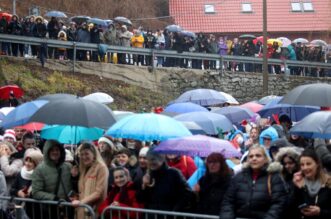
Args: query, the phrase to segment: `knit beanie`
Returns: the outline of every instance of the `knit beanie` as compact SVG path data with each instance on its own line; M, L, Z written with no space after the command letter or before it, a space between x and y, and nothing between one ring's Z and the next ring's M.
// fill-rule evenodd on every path
M104 136L102 137L100 137L98 141L98 144L102 142L103 142L109 145L112 150L116 149L113 142L108 138Z
M30 158L35 164L37 167L43 160L43 155L40 150L29 150L28 153L25 154L25 156L24 160L27 160L25 159Z
M14 139L15 143L16 141L16 135L14 130L12 129L7 129L6 131L5 129L5 134L3 136L4 139L7 137Z
M144 147L140 149L139 153L139 157L146 157L149 150L149 147Z

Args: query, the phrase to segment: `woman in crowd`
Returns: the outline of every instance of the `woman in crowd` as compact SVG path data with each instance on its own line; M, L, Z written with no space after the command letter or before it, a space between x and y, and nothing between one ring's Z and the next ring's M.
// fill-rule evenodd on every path
M222 154L218 153L212 153L207 157L206 162L207 170L205 175L200 179L198 183L194 189L197 193L198 191L199 199L197 209L198 213L202 214L213 215L218 215L220 211L221 204L223 200L223 197L230 183L231 179L231 172L227 165L225 160Z
M100 215L101 215L103 211L106 207L110 205L115 206L126 207L141 208L144 206L136 200L136 191L134 187L134 183L131 180L129 172L126 168L122 167L116 167L113 172L114 182L110 191L107 197L104 201L100 206L98 210ZM128 217L127 212L114 212L111 218L116 219L116 218L136 218L136 214L133 212L130 213ZM110 218L110 213L105 213L106 218ZM119 213L121 216L119 217Z
M265 149L260 146L253 146L249 149L247 166L239 173L234 177L225 196L222 204L220 218L225 219L234 219L240 217L244 218L265 219L280 219L282 211L284 209L287 197L285 190L284 184L281 178L280 174L268 172L267 168L270 162Z
M99 206L105 199L107 194L108 174L108 170L101 157L97 149L93 144L89 143L84 143L79 146L79 181L78 185L79 193L79 200L73 200L72 204L77 207L81 204L86 204L91 206L95 210L97 210ZM89 218L85 213L84 208L77 208L77 218Z
M294 185L295 185L293 198L291 206L291 209L293 209L295 215L290 218L295 218L323 219L327 219L331 218L331 176L327 174L324 170L322 165L315 151L311 149L307 149L303 151L300 157L300 172L296 173L294 177Z

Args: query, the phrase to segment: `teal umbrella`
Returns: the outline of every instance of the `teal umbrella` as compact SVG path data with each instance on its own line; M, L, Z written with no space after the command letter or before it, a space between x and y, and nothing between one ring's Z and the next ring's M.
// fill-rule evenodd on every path
M41 132L41 138L48 139L53 139L65 144L78 144L80 141L85 140L96 140L100 138L103 134L105 130L98 128L89 128L80 126L58 125L48 125L43 128Z

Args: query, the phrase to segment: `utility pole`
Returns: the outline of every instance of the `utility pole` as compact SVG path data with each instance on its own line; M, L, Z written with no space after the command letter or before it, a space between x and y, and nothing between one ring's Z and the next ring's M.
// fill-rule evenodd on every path
M16 15L16 0L13 0L13 15Z
M267 96L268 94L268 80L269 76L268 69L267 50L267 11L267 0L263 0L263 69L263 96Z

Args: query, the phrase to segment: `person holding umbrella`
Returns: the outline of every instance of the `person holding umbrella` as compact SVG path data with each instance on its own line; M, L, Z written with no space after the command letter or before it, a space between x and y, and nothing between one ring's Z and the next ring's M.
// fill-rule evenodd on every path
M19 21L19 17L17 15L13 15L11 20L7 28L8 34L17 35L21 35L22 33L22 26L20 22ZM19 44L15 43L12 43L11 45L12 55L14 56L18 56L19 50Z
M58 34L61 28L59 22L56 17L51 17L51 19L49 23L47 25L47 30L49 34L49 39L58 39ZM48 51L48 58L57 58L58 54L57 55L57 50L56 50L53 48L49 48Z

